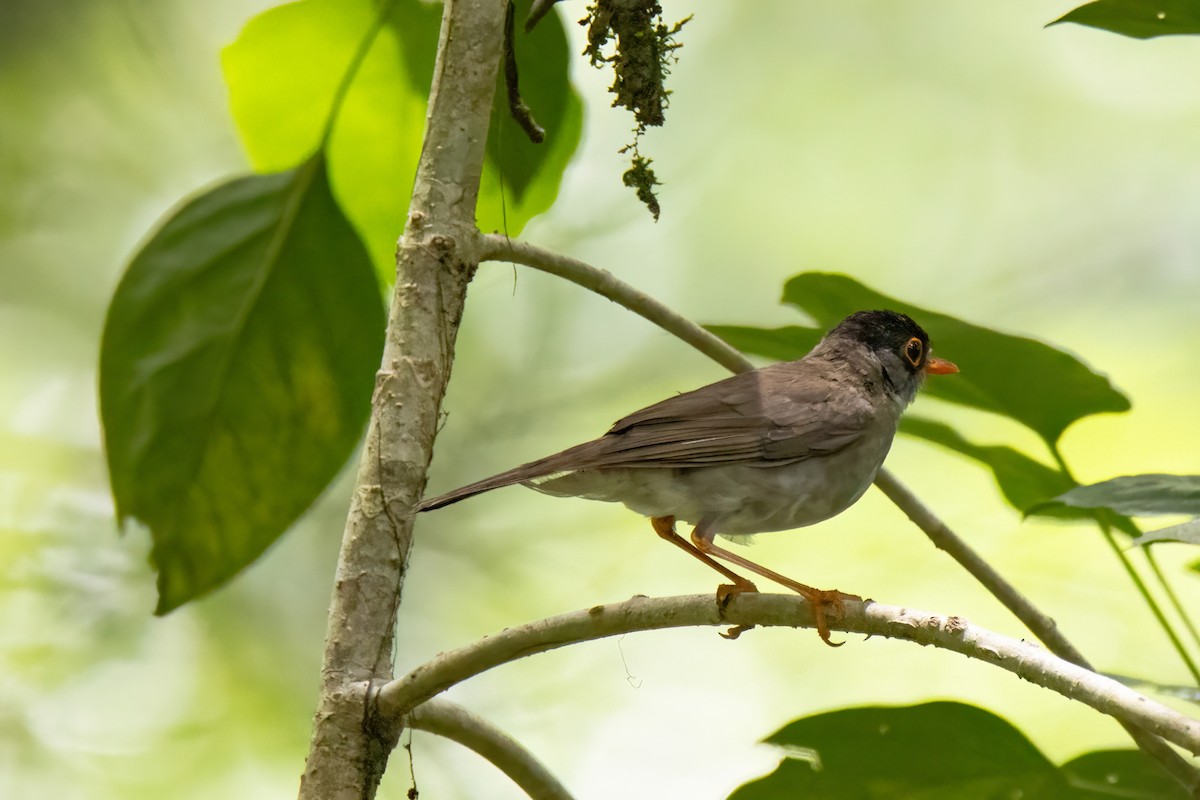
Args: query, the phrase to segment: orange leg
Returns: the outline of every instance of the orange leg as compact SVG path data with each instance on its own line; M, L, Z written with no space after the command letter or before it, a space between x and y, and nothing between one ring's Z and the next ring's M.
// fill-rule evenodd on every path
M703 522L692 531L691 540L697 551L707 556L714 556L749 570L797 592L805 598L813 608L814 620L819 636L829 646L836 647L842 644L832 642L826 616L827 607L832 609L838 616L844 612L844 600L861 601L861 597L844 593L836 590L821 590L798 582L774 571L715 545L712 540L717 532Z
M718 602L723 605L732 595L743 592L759 592L754 583L734 572L705 553L699 548L686 540L675 531L675 518L671 516L651 518L652 527L658 536L680 548L718 572L731 581L731 584L723 584L718 587L717 596Z

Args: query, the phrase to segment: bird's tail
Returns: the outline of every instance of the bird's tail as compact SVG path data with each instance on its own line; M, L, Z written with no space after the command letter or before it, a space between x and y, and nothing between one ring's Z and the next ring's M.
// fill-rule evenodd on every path
M574 469L581 451L595 444L590 442L541 459L525 464L435 497L422 500L416 507L417 512L434 510L491 490L534 480Z

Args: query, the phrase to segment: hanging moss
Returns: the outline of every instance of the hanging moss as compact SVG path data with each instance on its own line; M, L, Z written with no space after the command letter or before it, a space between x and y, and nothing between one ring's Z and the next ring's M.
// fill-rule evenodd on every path
M588 43L584 53L598 69L612 64L615 79L609 90L614 96L613 106L626 108L633 113L636 125L633 130L634 140L619 152L631 152L631 167L623 174L623 183L633 188L657 221L660 209L653 187L660 184L650 166L651 160L640 155L638 148L640 138L648 126L662 126L670 92L665 87L665 80L677 58L673 53L683 45L674 39L690 16L668 27L663 21L661 5L653 0L597 0L580 24L586 26Z

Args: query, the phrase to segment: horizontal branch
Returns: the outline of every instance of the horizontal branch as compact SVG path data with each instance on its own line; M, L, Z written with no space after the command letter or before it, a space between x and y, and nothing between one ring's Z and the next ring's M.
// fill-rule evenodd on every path
M572 800L572 795L533 755L516 741L483 719L457 704L443 698L433 698L413 709L407 717L409 727L445 737L472 750L502 771L533 800Z
M793 595L747 593L734 596L722 613L712 594L659 598L635 597L627 601L573 612L511 628L454 651L444 653L402 677L381 687L376 706L381 723L397 727L409 711L459 682L510 661L573 644L639 631L701 626L731 626L743 630L756 626L815 627L809 603ZM842 617L830 621L834 630L903 640L953 651L1012 672L1020 678L1086 704L1103 713L1145 729L1195 754L1200 753L1200 723L1140 694L1111 679L1065 661L1035 645L980 628L959 617L949 617L871 602L847 602Z

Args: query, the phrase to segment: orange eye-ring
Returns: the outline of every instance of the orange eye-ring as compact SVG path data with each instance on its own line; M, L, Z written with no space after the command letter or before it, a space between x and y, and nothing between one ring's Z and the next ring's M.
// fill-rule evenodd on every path
M903 354L906 360L914 367L920 367L924 353L924 345L920 338L913 337L908 340L903 350Z

